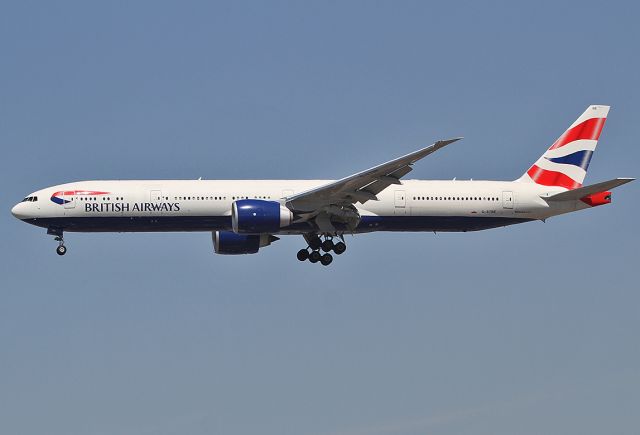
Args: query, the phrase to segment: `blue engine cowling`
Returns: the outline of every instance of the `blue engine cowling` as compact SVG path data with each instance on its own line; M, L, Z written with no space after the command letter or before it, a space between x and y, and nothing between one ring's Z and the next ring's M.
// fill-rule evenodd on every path
M248 254L253 254L258 252L260 247L268 246L272 242L279 239L269 234L238 234L228 231L216 231L212 233L213 239L214 249L217 254L233 255Z
M234 232L246 234L277 233L282 228L291 224L293 216L290 210L280 204L279 202L250 199L242 199L234 202L232 208L232 227Z

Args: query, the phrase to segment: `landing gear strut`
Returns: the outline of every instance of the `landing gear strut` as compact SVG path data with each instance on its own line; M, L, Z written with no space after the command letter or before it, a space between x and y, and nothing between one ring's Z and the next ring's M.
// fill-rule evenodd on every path
M61 256L66 254L67 250L66 246L64 245L63 232L61 229L56 229L50 228L47 230L47 234L55 236L54 240L58 242L58 246L56 249L56 253Z
M308 260L312 263L320 262L322 265L327 266L333 262L333 255L329 252L333 251L336 255L340 255L346 251L346 245L342 240L334 244L333 237L329 235L323 236L324 240L323 240L316 234L308 234L303 236L309 245L306 249L299 250L297 254L297 259L300 261L304 261ZM343 239L341 235L339 239ZM321 253L323 250L324 254Z

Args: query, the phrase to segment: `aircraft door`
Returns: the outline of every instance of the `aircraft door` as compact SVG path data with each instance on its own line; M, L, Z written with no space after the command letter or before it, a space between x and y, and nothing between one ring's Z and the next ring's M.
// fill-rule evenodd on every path
M404 190L396 190L394 194L395 195L394 200L394 215L406 215L406 196Z
M513 209L514 207L513 191L503 191L503 208L506 209Z
M64 207L66 209L74 209L76 205L76 202L74 192L64 192L63 191L62 196Z

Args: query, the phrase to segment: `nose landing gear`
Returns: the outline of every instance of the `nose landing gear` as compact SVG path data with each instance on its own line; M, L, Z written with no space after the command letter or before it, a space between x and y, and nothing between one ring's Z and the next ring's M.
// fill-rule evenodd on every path
M61 256L66 254L67 250L62 241L61 241L59 245L56 249L56 253Z
M56 249L56 253L61 256L66 254L67 250L66 246L64 245L63 232L61 229L50 228L47 230L47 234L55 236L54 240L58 242L58 246Z

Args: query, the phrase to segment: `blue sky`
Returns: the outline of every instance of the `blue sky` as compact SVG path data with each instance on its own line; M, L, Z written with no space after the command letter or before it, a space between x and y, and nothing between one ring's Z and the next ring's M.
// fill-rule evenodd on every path
M468 234L378 234L348 238L349 251L327 269L295 261L302 240L287 237L253 257L215 257L209 234L68 234L66 257L55 256L55 243L44 231L13 219L8 210L27 193L46 186L81 179L172 178L339 178L449 136L466 138L418 163L411 175L416 178L516 179L590 103L613 106L586 181L595 182L621 176L638 176L638 7L630 2L454 2L139 2L17 2L0 4L0 137L4 242L0 299L0 432L15 434L320 434L633 434L640 425L640 326L637 263L638 184L634 182L615 191L613 205L536 223Z

